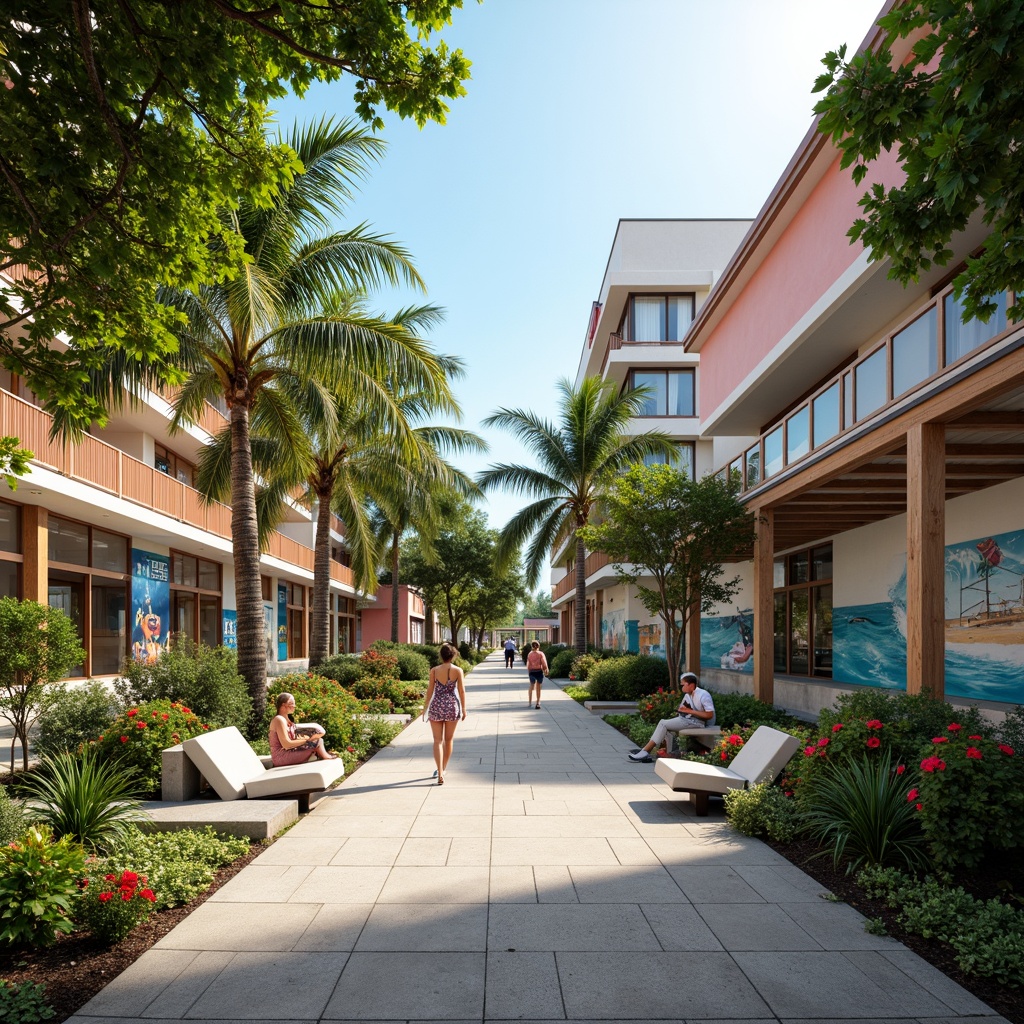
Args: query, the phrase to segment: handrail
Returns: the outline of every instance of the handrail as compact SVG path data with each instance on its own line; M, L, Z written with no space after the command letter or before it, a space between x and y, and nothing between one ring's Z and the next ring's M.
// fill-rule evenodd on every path
M609 564L613 561L605 552L596 551L588 555L585 561L584 572L584 578L588 579L599 569ZM575 590L575 570L573 570L553 588L552 599L556 600Z
M895 402L935 384L952 366L998 341L1021 325L1011 322L947 360L946 303L954 293L950 285L915 310L857 360L840 371L759 435L755 443L713 474L738 485L740 494L756 487L887 409ZM896 377L901 373L918 371L922 351L930 361L926 372L904 385ZM1003 312L1013 303L1013 293L1005 293ZM901 336L907 342L902 357L899 350ZM989 324L1001 322L994 315ZM970 321L982 329L980 321ZM927 343L919 349L922 338Z

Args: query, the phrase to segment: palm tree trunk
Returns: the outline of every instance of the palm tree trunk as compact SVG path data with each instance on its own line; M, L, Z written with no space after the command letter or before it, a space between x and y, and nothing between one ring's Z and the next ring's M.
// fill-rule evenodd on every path
M576 547L576 586L574 632L574 647L578 654L586 654L586 593L585 546L581 538L577 538Z
M260 567L260 554L250 436L249 409L245 401L234 401L230 411L231 453L231 518L237 627L238 670L245 680L252 704L250 731L253 737L261 726L265 714L267 669Z
M314 669L322 663L328 655L330 583L330 510L332 487L320 485L316 491L318 507L314 554L314 577L311 610L309 668Z
M392 539L391 564L392 596L391 617L391 639L393 643L399 643L399 610L398 606L399 570L399 546L400 536L399 531L394 531Z

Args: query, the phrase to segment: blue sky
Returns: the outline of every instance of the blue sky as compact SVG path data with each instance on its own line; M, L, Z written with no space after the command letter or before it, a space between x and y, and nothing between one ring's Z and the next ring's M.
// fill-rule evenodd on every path
M596 299L619 218L752 217L758 212L812 121L812 85L825 52L845 42L856 50L880 8L881 0L489 0L467 0L442 38L473 62L467 97L453 102L447 123L423 128L388 115L383 135L389 151L350 208L350 223L363 221L407 245L429 287L428 300L447 309L446 323L432 338L438 350L463 357L468 373L456 386L464 412L463 425L485 434L492 451L460 463L471 474L494 462L527 462L527 455L508 434L480 429L480 421L499 406L529 408L554 419L556 379L575 375L592 302ZM278 105L279 123L352 115L352 83L348 81L312 89L303 100ZM493 494L487 504L491 525L499 527L525 502L514 495ZM389 294L372 303L381 310L394 309L414 297Z

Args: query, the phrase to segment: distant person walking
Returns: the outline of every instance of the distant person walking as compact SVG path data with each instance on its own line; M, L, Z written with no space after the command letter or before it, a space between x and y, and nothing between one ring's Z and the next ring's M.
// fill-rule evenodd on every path
M514 638L509 637L504 641L505 668L513 668L517 649Z
M533 641L529 652L526 657L529 680L528 706L534 699L534 691L536 687L536 699L535 708L540 709L541 688L544 677L549 673L549 667L544 654L540 650L540 645L538 641Z
M454 733L458 722L466 719L466 707L463 670L452 664L456 654L455 648L446 643L440 647L441 665L431 669L423 716L423 721L429 721L433 734L433 753L436 766L434 774L438 785L443 785L445 771L452 753Z

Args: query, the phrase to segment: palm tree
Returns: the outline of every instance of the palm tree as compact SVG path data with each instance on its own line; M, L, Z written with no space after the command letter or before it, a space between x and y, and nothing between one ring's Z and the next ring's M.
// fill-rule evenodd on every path
M653 455L674 456L677 450L668 434L653 431L632 437L624 436L630 420L640 414L648 393L642 387L619 395L615 383L588 376L577 388L566 378L556 383L560 396L560 422L556 425L530 411L501 409L484 421L485 426L497 426L511 431L535 456L535 466L500 464L491 467L477 478L483 490L501 486L538 499L515 514L502 530L496 551L500 564L507 564L529 543L525 570L528 588L535 587L550 551L572 537L576 537L574 647L580 654L586 651L585 602L586 598L585 547L578 531L588 524L608 486L629 466Z
M237 619L239 672L246 678L253 704L253 723L261 721L265 703L266 669L259 563L260 547L250 419L257 411L265 425L275 421L274 436L292 440L297 452L301 425L279 385L285 381L315 381L314 386L329 389L331 378L354 370L373 376L389 371L428 388L444 376L442 367L426 345L403 326L363 315L333 312L332 299L340 290L360 294L382 283L423 286L406 250L360 225L345 232L331 231L329 217L341 215L357 181L381 154L383 144L360 127L323 121L292 133L288 140L304 169L260 206L243 196L236 211L225 212L246 254L233 278L189 291L163 291L159 299L184 314L178 334L180 361L188 375L175 403L173 427L197 420L204 401L220 397L228 402L230 429L230 494Z

